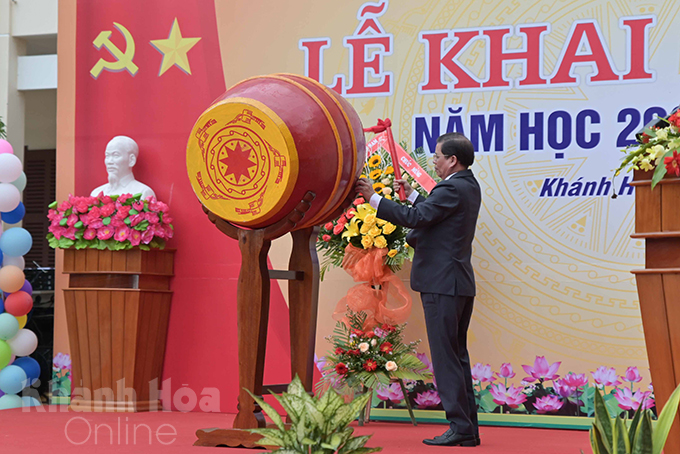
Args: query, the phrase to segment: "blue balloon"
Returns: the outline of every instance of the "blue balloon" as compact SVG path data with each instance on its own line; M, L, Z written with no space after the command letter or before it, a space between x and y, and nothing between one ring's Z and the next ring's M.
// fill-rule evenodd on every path
M16 224L22 220L26 212L25 206L21 201L18 206L13 210L9 212L2 212L1 215L2 221L8 224Z
M3 254L1 250L0 251L0 266L3 262ZM0 220L1 222L1 217Z
M11 364L0 371L0 389L7 394L17 394L27 385L27 375L21 367Z
M5 310L4 307L4 302L1 298L0 300L0 315L2 312L3 314Z
M16 358L12 365L15 365L23 369L29 381L28 384L31 385L40 377L41 371L39 363L33 358L29 357L19 357L21 358Z
M5 256L19 257L28 253L32 246L32 238L29 232L23 228L19 227L15 227L7 230L0 237L0 248Z

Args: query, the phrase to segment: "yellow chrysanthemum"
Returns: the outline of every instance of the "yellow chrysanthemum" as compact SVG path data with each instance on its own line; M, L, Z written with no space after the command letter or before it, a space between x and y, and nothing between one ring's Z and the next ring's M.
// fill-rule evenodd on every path
M369 230L368 234L372 236L376 237L382 234L382 232L380 228L376 225L375 225Z
M383 227L383 233L387 235L388 235L394 232L396 228L397 227L393 224L388 222Z
M394 173L394 169L393 166L387 166L384 171L384 175L389 175Z
M349 223L345 225L345 229L346 229L342 234L342 238L358 236L360 233L358 224L359 220L355 217Z
M379 182L373 184L373 189L378 193L380 193L385 186L385 185Z
M362 173L360 176L360 178L365 179L368 177L366 175Z
M387 246L387 241L384 236L380 235L374 238L373 243L374 241L374 246L378 248L386 248Z
M398 252L396 249L391 249L388 253L387 255L392 258L396 256Z
M374 238L369 235L364 235L361 242L363 247L366 249L370 248L373 246Z
M380 177L382 173L380 169L376 169L370 172L369 177L373 180L375 180Z
M368 225L369 228L373 227L376 223L377 222L377 218L375 212L371 212L373 213L368 213L364 218L364 223Z
M369 167L376 167L380 164L382 160L380 155L379 154L375 154L369 159L368 163Z

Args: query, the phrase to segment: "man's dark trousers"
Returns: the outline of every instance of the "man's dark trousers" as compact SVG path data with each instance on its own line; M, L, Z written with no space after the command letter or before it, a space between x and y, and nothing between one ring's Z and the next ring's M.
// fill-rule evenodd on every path
M431 293L422 293L421 297L423 305L432 360L439 395L451 428L455 433L463 435L478 435L478 424L475 399L471 375L470 362L467 346L467 333L473 309L474 296L455 296Z

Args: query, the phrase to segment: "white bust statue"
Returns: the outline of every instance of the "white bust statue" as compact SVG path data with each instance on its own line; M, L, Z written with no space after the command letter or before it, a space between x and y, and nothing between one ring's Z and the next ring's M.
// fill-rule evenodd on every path
M107 144L105 152L105 163L108 175L108 183L98 187L92 191L91 196L97 196L101 191L106 195L120 195L128 193L132 195L142 193L142 199L155 195L154 191L148 186L134 179L132 168L136 164L139 153L139 148L135 141L129 137L125 136L116 136Z

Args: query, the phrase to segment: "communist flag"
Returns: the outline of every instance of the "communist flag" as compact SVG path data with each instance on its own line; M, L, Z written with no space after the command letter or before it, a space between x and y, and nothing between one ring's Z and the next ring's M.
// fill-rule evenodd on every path
M107 181L103 152L108 141L119 134L131 137L139 144L140 156L134 171L136 179L153 188L159 200L169 203L176 236L168 246L176 248L173 296L163 378L172 380L172 391L187 384L199 396L204 387L218 388L221 396L220 411L235 411L238 385L236 290L240 264L240 255L237 243L218 232L203 213L190 185L186 172L185 149L189 134L196 119L225 89L225 79L221 61L214 0L156 0L118 0L114 2L78 0L76 9L75 168L75 193L88 196L92 189ZM286 304L277 284L272 281L271 306L266 383L282 383L290 380L288 318Z

